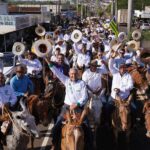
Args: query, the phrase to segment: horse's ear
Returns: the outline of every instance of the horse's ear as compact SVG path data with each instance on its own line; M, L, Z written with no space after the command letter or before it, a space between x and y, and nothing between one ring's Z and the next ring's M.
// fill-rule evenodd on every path
M26 111L26 108L25 104L24 100L25 102L24 97L22 97L19 102L21 107L22 107L23 111Z

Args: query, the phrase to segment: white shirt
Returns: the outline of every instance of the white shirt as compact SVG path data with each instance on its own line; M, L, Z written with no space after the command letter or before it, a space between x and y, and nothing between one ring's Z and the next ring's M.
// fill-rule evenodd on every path
M60 53L66 55L66 44L64 43L60 46L61 45L56 45L54 49L54 51L58 48L60 48Z
M129 73L125 73L122 77L119 72L114 66L115 61L114 59L110 59L109 62L109 66L110 72L111 72L113 76L112 87L111 91L111 95L113 98L114 100L116 96L116 93L114 89L117 88L120 90L119 96L124 100L125 99L130 95L130 91L132 90L133 86L133 80L130 74Z
M76 54L77 53L81 53L81 48L82 50L83 44L81 43L75 43L73 44L73 48Z
M69 41L71 39L71 35L69 34L65 34L63 38L65 42L66 41Z
M13 90L9 85L5 85L5 86L0 87L0 109L3 105L4 104L10 102L10 105L13 106L16 104L17 100L16 96Z
M79 53L77 56L77 64L79 67L83 67L84 64L87 68L89 66L90 60L91 59L89 55L87 54Z
M90 71L92 70L88 69L83 73L82 78L82 80L86 82L85 83L89 86L92 91L95 91L101 88L102 85L101 80L101 75L100 70L95 71L97 72L92 72Z
M37 59L32 60L24 59L20 56L18 56L18 58L19 62L25 65L26 65L27 69L27 73L30 74L34 73L33 72L33 70L35 70L37 75L38 74L40 73L42 69L42 65L40 61Z
M56 56L57 55L53 55L50 60L53 62L58 62L58 60ZM65 56L64 60L65 64L69 65L69 62L67 58Z
M86 45L87 43L86 48L88 50L92 50L92 42L88 41L87 41Z
M88 98L87 90L85 82L81 80L77 80L76 82L71 81L69 77L66 76L62 73L54 66L50 68L53 73L58 77L61 82L65 85L66 89L65 101L64 102L65 104L70 105L80 103L81 106L83 106L86 102Z

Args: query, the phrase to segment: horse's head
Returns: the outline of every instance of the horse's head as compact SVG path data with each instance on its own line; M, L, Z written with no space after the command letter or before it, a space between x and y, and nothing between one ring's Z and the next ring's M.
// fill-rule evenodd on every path
M44 97L52 97L54 92L55 85L54 84L55 81L50 80L46 86L44 95L46 96Z
M145 126L147 130L146 136L150 138L150 100L146 101L143 108L143 112L145 115Z
M129 121L130 107L128 102L120 100L118 103L119 103L118 107L119 111L119 115L121 122L121 127L123 131L126 131L128 128Z
M48 125L50 121L49 120L49 115L48 117L49 111L49 107L50 109L49 105L49 101L43 98L41 98L37 103L36 107L36 111L39 119L39 122L43 124L45 126L47 126Z
M22 132L24 132L24 131L29 135L31 135L37 138L39 137L39 132L36 126L34 117L30 114L26 108L26 107L23 101L21 100L20 99L20 104L22 108L22 111L18 111L12 112L12 116L15 124L18 129Z

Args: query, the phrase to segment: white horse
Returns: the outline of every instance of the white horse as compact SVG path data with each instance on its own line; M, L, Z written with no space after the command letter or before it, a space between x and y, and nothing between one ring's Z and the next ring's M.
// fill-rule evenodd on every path
M91 94L91 96L89 104L89 110L88 119L90 123L91 128L94 136L94 147L96 147L96 136L97 128L99 127L101 119L102 108L103 106L102 102L105 97L104 96L105 89L103 90L102 90L100 94L98 96L94 94Z
M22 111L19 111L11 112L12 114L11 120L12 122L12 126L9 133L6 135L6 139L7 149L10 150L27 150L27 145L29 141L29 138L33 136L34 137L38 138L39 136L39 131L38 131L36 126L34 117L29 113L23 101L21 99L20 104L22 108Z

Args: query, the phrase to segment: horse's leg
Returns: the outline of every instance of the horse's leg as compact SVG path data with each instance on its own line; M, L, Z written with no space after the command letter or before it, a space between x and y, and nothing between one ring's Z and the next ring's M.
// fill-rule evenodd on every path
M34 137L32 136L30 137L31 141L31 149L33 150L34 148Z
M74 150L84 150L84 131L83 133L82 129L79 128L75 128L74 131L74 141L75 139L74 144Z
M3 145L0 139L0 150L3 150Z
M96 142L97 138L97 134L96 136L97 131L97 127L98 129L97 125L94 126L93 137L93 146L94 150L96 150L97 146L97 140Z
M117 130L117 129L114 128L113 131L115 138L115 149L117 150L118 148L118 134L119 134Z
M126 140L127 150L130 150L130 139L131 131L127 131L126 134Z

